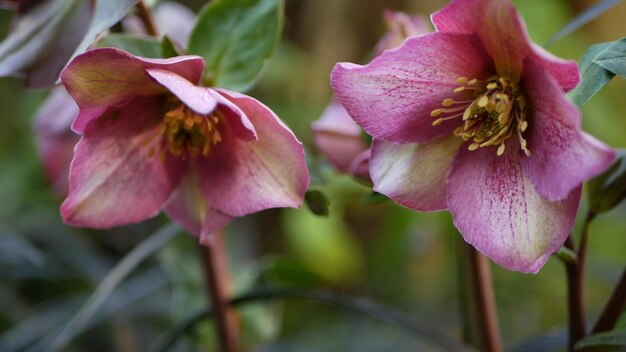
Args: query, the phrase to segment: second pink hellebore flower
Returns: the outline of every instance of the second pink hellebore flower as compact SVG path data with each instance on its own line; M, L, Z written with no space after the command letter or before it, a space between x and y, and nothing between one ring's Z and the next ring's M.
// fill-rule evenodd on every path
M370 181L369 166L370 150L362 137L362 130L348 114L340 103L333 99L320 118L312 124L314 140L317 147L334 168L341 172L347 172L358 178ZM398 47L406 38L428 33L430 30L425 18L421 15L415 15L411 16L405 13L387 10L383 13L388 30L376 45L373 56L378 56L384 51Z
M196 86L204 67L203 59L196 56L184 56L168 59L151 59L136 57L120 49L105 48L88 51L74 59L62 74L62 80L81 110L72 128L83 135L77 145L70 171L69 193L60 210L66 223L83 227L104 228L139 222L165 211L169 217L205 242L210 241L210 235L224 226L234 218L273 207L300 207L309 181L302 146L293 134L270 109L251 97L226 90Z
M576 64L553 57L530 41L521 18L509 0L455 0L431 17L437 32L409 39L398 49L384 52L365 67L345 62L337 64L331 75L332 85L338 98L355 121L374 137L369 168L375 190L410 208L423 211L450 210L455 224L467 242L507 269L525 272L537 272L562 245L571 231L579 203L582 183L606 169L614 158L614 151L580 130L580 112L563 94L577 85L579 76Z

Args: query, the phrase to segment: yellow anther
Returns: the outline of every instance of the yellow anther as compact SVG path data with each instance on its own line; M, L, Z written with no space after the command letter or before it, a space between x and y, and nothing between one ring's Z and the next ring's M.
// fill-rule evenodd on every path
M477 83L477 79L473 79L468 82L469 85L473 85Z
M482 108L486 107L489 102L489 97L485 95L482 95L478 100L477 105Z
M498 86L498 84L494 82L487 84L486 88L489 90L492 90L497 88Z
M464 130L465 129L461 126L462 127L458 127L454 130L453 134L458 137L459 137L463 134Z
M466 84L468 82L468 78L466 77L459 77L456 82L460 84Z
M500 113L498 117L498 123L502 126L508 123L509 121L509 114L505 113Z
M473 151L477 150L480 146L478 143L473 143L468 146L468 150Z
M521 138L520 140L520 144L522 149L526 149L527 147L527 141L525 139Z
M454 104L454 100L452 98L448 98L444 100L443 100L442 104L444 107L448 107Z
M499 156L503 155L503 154L505 150L505 144L503 143L501 144L500 145L497 150L497 155Z
M441 114L442 112L443 114L443 109L436 109L434 110L430 113L431 118L432 117L435 117Z
M472 109L470 105L464 112L463 117L463 121L465 121L471 118L472 114Z
M457 93L460 92L464 91L465 89L465 87L463 86L459 87L458 87L453 90L453 92Z
M519 128L521 132L525 132L528 126L528 122L524 120L520 123Z
M436 120L431 124L434 126L436 126L442 123L445 119L444 118L440 118Z

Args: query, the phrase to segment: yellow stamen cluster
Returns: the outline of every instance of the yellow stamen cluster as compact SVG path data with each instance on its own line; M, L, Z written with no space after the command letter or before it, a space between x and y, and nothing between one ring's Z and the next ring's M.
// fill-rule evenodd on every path
M528 127L526 108L526 100L516 83L504 77L493 76L483 81L461 77L456 81L461 85L452 91L458 93L469 91L473 92L473 99L456 100L449 98L442 100L443 108L436 109L431 112L431 117L438 117L431 125L436 126L446 121L461 118L463 124L454 130L454 135L462 138L466 141L471 141L468 148L471 152L481 147L498 146L497 151L498 157L505 152L505 141L516 133L521 148L527 156L531 156L527 146L527 142L522 135Z
M162 137L167 150L171 155L184 158L188 155L193 156L200 154L204 156L208 156L213 146L222 141L222 135L220 132L221 119L217 111L210 115L206 116L200 115L175 98L170 98L167 104L167 110L163 117L161 126L158 135ZM154 145L149 151L148 155L151 158L155 151ZM162 152L161 158L164 158L165 148Z

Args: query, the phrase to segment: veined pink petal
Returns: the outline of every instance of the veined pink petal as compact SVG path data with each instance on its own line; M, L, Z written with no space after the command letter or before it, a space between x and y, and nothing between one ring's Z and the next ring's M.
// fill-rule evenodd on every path
M154 98L137 98L118 115L102 117L88 125L82 138L76 148L75 156L70 169L70 183L68 196L61 207L61 213L66 223L78 226L97 228L105 228L139 222L156 215L179 182L181 176L185 171L184 164L166 154L166 160L160 159L158 151L150 158L150 140L157 135L160 124L161 107Z
M75 131L82 132L91 119L96 118L110 107L118 107L122 106L135 96L150 96L165 92L164 88L152 80L147 74L145 70L151 68L161 68L177 74L192 82L198 82L204 66L202 58L194 56L184 56L168 59L148 59L136 57L122 50L113 48L101 48L91 50L76 57L61 74L61 78L69 93L81 109L81 112L75 121L73 127Z
M228 95L229 91L218 89L209 89L210 94L215 98L218 104L219 113L227 120L227 124L232 130L237 138L246 141L257 140L257 133L253 124L244 111L221 94L222 92Z
M371 135L375 138L398 143L426 143L437 137L450 134L458 125L458 121L446 121L436 126L432 126L433 119L430 115L431 111L440 108L443 100L452 96L454 88L459 87L456 81L459 77L482 78L492 74L491 60L476 36L444 33L431 33L409 39L398 49L386 51L366 66L362 66L346 63L337 64L331 74L331 83L336 95L353 119Z
M187 106L199 114L203 115L207 115L214 111L217 106L217 101L210 92L209 88L197 86L184 78L172 72L161 69L147 69L146 72L160 84L171 92Z
M356 156L364 151L367 147L361 135L362 131L360 127L356 124L341 105L337 101L333 101L324 112L319 120L315 121L311 126L315 143L318 148L324 156L336 169L342 172L348 171L353 160Z
M580 126L580 114L577 108L566 99L557 83L536 63L528 59L525 64L524 81L531 110L527 135L528 147L532 154L530 157L521 157L521 164L525 172L534 184L538 193L552 201L566 198L571 191L579 186L585 181L599 174L608 168L615 158L615 152L604 144L581 131Z
M431 30L426 19L421 15L414 15L412 16L402 12L386 10L384 16L388 29L384 36L378 42L374 50L374 56L380 55L383 51L395 48L401 45L406 38L416 36L430 32Z
M216 209L230 216L241 216L269 208L280 207L300 207L309 181L309 175L306 167L302 146L293 134L269 108L252 98L238 93L220 90L221 94L235 104L249 117L256 129L258 140L249 142L241 140L226 132L222 142L216 145L204 162L198 164L200 182L203 194Z
M205 237L227 225L233 218L222 213L214 209L208 204L206 199L202 197L197 172L193 167L185 176L179 187L175 190L167 204L165 211L172 220L182 226L185 230L194 235L200 237L200 241L206 240Z
M374 186L374 190L389 197L396 202L411 209L423 211L434 211L447 209L446 190L446 182L448 173L454 157L462 140L453 136L433 140L428 144L395 144L379 140L373 140L370 164L370 173Z
M577 86L579 80L577 67L575 62L557 58L533 43L529 37L524 23L510 0L452 0L447 6L432 15L432 21L438 31L451 33L478 34L483 44L494 60L498 74L514 80L518 80L523 70L523 62L525 58L530 57L542 63L553 77L566 92Z
M514 141L509 140L506 152L499 158L493 148L480 148L475 151L468 151L466 147L461 147L454 161L448 180L448 206L453 216L455 225L468 243L506 269L535 274L547 261L550 255L558 250L569 235L573 225L578 207L581 191L580 187L573 190L568 197L561 201L551 202L538 193L530 179L525 175L519 159L525 157L518 152Z

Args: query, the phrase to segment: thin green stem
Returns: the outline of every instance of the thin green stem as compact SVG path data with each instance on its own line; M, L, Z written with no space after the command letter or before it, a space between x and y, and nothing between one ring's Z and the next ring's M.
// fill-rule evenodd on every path
M593 334L612 330L614 328L620 317L626 308L626 267L611 297L597 321L593 329Z
M469 352L474 351L449 337L433 329L428 325L419 324L403 313L389 309L374 302L360 298L354 298L330 291L293 289L269 288L252 291L229 301L229 305L236 306L253 302L281 298L302 299L324 304L349 310L363 314L387 323L393 324L403 329L420 341L428 341L442 350L450 352ZM171 350L177 340L193 329L195 325L205 319L213 316L213 309L207 309L191 316L172 328L156 341L149 351L154 352L162 352Z

